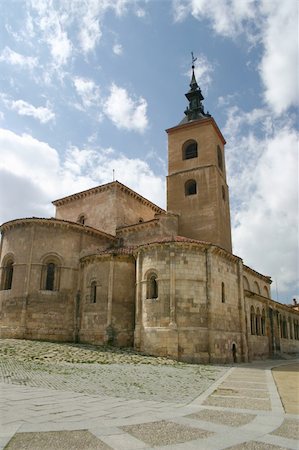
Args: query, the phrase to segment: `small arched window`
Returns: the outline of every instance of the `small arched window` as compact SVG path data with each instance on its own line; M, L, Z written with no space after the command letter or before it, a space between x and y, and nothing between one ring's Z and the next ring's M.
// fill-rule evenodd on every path
M49 255L44 258L42 263L41 278L41 290L52 291L59 291L60 278L61 262L57 255Z
M221 288L221 297L222 303L225 303L225 286L223 282L222 281Z
M198 146L196 141L191 140L186 142L185 142L183 146L183 160L185 160L195 158L198 156Z
M52 291L54 290L54 286L55 276L56 266L55 264L51 262L52 263L48 263L46 267L46 279L45 290Z
M96 303L97 299L97 285L96 281L92 281L91 286L91 290L90 295L91 303Z
M157 277L156 273L150 273L147 278L147 298L150 299L154 299L158 298L158 288Z
M195 195L197 192L197 184L195 180L188 180L185 184L185 194L186 196Z
M218 166L221 171L223 171L223 162L222 151L219 145L217 145L217 154Z
M289 317L289 335L290 339L293 339L293 325L291 317Z
M254 308L255 307L251 306L250 313L250 318L251 330L251 334L254 335L255 335L255 313Z
M12 288L13 274L14 266L13 268L14 261L10 259L10 260L7 261L3 268L2 285L2 289L5 290L9 290Z
M78 218L77 222L83 225L85 224L86 220L86 216L83 214L81 214Z

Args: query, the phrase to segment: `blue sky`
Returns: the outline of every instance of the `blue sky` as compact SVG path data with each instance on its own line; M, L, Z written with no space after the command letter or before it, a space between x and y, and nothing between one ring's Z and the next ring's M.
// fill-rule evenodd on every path
M44 0L0 1L0 222L19 217L54 216L51 200L112 180L113 169L117 179L161 206L165 208L165 176L167 172L167 139L165 129L175 125L183 118L190 75L191 51L197 56L196 75L203 92L205 109L213 115L227 140L226 155L232 218L234 253L243 258L246 264L273 278L272 296L286 303L298 294L298 108L298 4L296 0L175 0L112 0Z

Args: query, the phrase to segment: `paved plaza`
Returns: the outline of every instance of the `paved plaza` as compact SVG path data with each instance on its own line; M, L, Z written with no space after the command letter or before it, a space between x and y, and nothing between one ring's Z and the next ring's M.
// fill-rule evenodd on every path
M177 397L176 402L158 401L81 393L68 390L37 387L13 384L13 380L0 384L1 394L1 416L0 449L13 450L93 450L175 449L179 450L262 449L291 449L298 450L299 430L298 391L299 381L298 376L299 360L281 361L277 360L236 365L227 370L200 395L191 402L181 402Z

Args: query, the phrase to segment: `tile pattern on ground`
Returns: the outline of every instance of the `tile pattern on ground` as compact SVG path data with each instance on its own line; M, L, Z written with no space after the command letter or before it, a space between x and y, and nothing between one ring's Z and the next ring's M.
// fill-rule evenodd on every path
M5 450L63 450L110 450L112 448L97 438L87 430L81 430L79 431L67 431L45 432L17 433L14 436L5 448Z
M290 437L299 441L299 420L287 418L288 419L285 419L282 425L270 434L272 434L277 436L281 436L286 438Z
M186 417L198 420L202 420L212 422L218 424L229 425L227 426L237 427L242 426L251 422L257 415L249 414L234 413L227 411L221 411L205 409L199 412L190 414L186 416Z
M226 450L289 450L285 447L283 447L265 443L261 442L250 441L238 445L227 448Z
M152 446L160 446L181 443L200 438L205 438L213 434L211 432L177 424L169 421L162 420L157 422L146 423L130 426L126 426L120 427L126 432Z

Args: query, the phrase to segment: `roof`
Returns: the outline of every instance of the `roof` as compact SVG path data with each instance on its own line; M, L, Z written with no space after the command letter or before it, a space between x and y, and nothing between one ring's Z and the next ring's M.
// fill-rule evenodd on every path
M152 202L134 191L125 185L116 180L112 182L102 185L97 186L81 192L72 194L68 196L55 200L51 203L55 206L60 206L66 203L91 195L111 189L115 187L116 188L135 198L137 200L146 205L150 207L156 212L166 212L161 208Z

